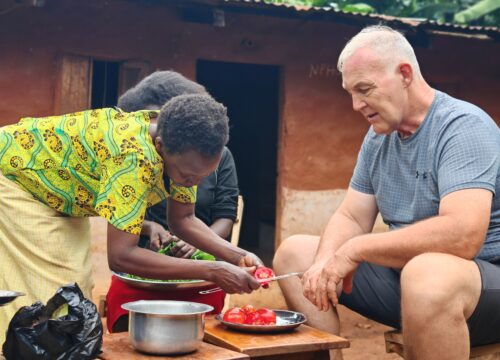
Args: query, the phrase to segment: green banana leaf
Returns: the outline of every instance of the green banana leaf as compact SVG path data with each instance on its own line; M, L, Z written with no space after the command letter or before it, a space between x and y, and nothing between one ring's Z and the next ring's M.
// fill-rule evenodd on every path
M375 9L371 6L365 3L357 3L353 4L347 4L343 6L342 6L341 10L347 12L361 13L366 14L375 12Z
M465 24L480 18L491 13L500 8L500 0L482 0L466 9L462 11L455 14L454 17L454 21L460 23Z

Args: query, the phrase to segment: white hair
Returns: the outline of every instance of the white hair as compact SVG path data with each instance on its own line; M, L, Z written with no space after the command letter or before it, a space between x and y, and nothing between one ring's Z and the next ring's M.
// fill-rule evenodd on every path
M414 50L406 38L399 32L387 26L377 25L365 27L359 33L349 40L343 49L338 59L337 68L341 73L344 64L358 49L366 47L372 50L379 56L381 60L388 64L388 65L402 61L408 62L412 67L416 74L420 74L420 68Z

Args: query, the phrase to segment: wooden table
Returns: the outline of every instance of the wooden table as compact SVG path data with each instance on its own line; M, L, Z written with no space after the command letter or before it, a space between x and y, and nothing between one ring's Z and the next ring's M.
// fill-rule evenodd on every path
M268 360L274 360L283 359L290 360L329 359L329 350L334 349L349 348L349 341L345 339L313 328L302 324L291 332L263 334L265 333L248 333L240 332L228 329L212 317L207 317L205 328L205 335L204 340L215 345L239 352L248 355L251 359Z
M183 355L174 355L170 356L166 355L161 356L153 355L149 355L137 352L132 346L129 339L129 335L126 331L121 333L107 334L103 335L103 353L97 357L98 359L107 360L162 360L166 359L187 360L229 360L250 359L247 355L233 351L203 342L198 350L192 353Z

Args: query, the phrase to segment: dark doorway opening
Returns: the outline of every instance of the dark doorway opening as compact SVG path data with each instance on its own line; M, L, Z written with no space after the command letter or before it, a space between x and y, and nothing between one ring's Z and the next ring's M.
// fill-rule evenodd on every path
M267 265L271 265L274 248L276 210L277 154L279 111L280 70L277 66L234 63L199 60L197 64L197 81L206 87L212 96L227 107L230 120L230 140L228 146L233 154L237 168L240 191L245 202L239 246L256 253Z
M117 106L118 93L120 62L93 60L92 63L92 75L91 108L94 109Z

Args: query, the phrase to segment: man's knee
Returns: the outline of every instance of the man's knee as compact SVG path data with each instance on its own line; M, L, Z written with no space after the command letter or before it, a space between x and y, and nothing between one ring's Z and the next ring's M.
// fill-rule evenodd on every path
M311 265L315 254L319 239L317 236L305 235L293 235L284 240L276 251L273 261L273 267L276 272L289 271L304 271Z
M463 288L460 284L460 279L457 278L458 273L454 271L455 262L459 259L451 255L436 253L426 253L415 257L409 261L403 269L401 275L401 288L403 315L415 312L423 318L426 313L430 315L445 311L456 312L460 312L460 299Z

